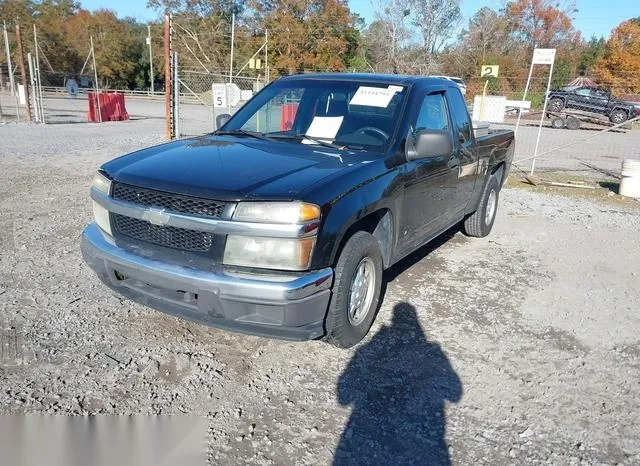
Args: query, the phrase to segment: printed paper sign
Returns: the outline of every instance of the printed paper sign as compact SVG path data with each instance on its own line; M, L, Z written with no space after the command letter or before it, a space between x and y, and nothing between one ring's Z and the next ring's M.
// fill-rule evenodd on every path
M333 140L339 130L343 120L344 116L330 117L323 117L315 116L305 135L312 137Z
M536 48L534 50L532 64L539 64L552 65L555 59L556 49L540 49Z
M350 101L348 105L358 105L365 106L386 108L397 91L390 86L390 88L384 88L360 86Z

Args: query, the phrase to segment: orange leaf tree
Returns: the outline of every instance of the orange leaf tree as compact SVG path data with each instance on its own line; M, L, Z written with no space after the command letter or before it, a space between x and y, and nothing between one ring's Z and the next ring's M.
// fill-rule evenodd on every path
M606 54L598 60L595 71L598 82L611 88L612 92L640 94L640 21L630 20L622 23L615 29L606 44Z

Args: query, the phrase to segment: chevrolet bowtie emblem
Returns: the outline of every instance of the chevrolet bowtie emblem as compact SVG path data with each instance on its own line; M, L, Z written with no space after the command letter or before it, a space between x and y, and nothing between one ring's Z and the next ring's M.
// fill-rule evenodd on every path
M142 219L147 221L154 225L163 226L168 224L169 220L169 215L165 213L164 209L151 209L144 211L142 215Z

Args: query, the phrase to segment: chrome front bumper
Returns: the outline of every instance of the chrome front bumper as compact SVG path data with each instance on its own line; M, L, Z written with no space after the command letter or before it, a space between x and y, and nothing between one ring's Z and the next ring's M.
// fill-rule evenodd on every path
M132 300L167 313L203 324L254 334L284 339L303 340L317 338L324 334L324 321L330 298L333 275L332 268L309 272L284 275L270 274L251 274L234 272L222 266L214 271L205 271L162 262L160 257L144 257L122 249L95 224L91 224L84 230L81 247L84 259L106 285L118 293Z

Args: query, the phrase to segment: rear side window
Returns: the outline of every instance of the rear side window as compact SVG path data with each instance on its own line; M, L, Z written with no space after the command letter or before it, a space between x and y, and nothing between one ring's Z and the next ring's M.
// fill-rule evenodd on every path
M460 141L463 144L469 141L471 137L472 128L467 109L466 104L459 90L455 89L449 89L447 93L449 97L451 112L454 121L454 125Z

